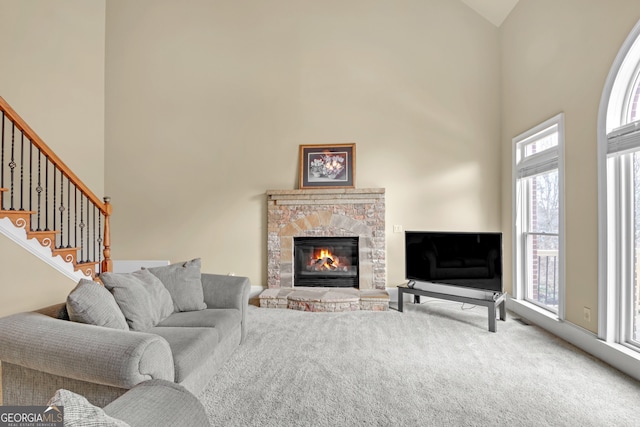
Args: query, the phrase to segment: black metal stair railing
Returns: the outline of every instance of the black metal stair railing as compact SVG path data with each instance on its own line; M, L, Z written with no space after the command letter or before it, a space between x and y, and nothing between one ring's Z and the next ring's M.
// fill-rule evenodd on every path
M76 250L73 257L75 264L96 264L94 274L111 270L109 227L109 220L111 209L109 198L101 200L94 195L30 128L0 96L0 188L5 189L0 208L0 218L3 212L16 213L20 212L30 216L27 232L37 233L46 232L55 233L51 248L54 252L68 250L72 252Z

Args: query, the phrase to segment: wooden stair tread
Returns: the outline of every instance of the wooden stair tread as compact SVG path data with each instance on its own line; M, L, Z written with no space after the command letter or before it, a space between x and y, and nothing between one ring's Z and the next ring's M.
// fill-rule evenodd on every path
M32 231L27 231L27 234L31 235L48 234L59 234L60 232L56 230L30 230Z
M16 227L23 228L26 230L30 230L31 219L31 215L38 213L34 211L18 210L0 210L0 218L9 218Z
M56 230L50 230L46 231L42 230L36 231L27 231L27 239L32 239L34 238L44 247L52 248L55 244L56 239L56 235L60 232Z
M52 252L56 253L57 252L59 253L64 252L68 252L77 251L81 249L82 248L76 247L73 247L69 248L52 248Z
M97 277L96 276L96 269L98 262L81 262L79 263L74 263L74 270L77 271L82 271L82 273L93 278Z
M0 214L5 213L10 214L15 213L28 214L30 215L37 214L37 211L20 210L14 209L15 210L10 210L0 209Z

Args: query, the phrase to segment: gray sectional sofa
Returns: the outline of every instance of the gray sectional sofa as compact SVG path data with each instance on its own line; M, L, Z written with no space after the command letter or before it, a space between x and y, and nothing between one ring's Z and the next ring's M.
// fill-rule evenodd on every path
M2 392L4 405L43 405L61 388L84 396L92 404L101 407L108 405L136 386L150 380L163 380L177 384L195 395L202 391L216 371L243 341L246 333L246 321L250 284L248 278L200 273L200 259L127 274L104 273L101 277L104 287L95 282L82 280L70 294L66 302L32 312L17 313L0 319L0 360L2 364Z

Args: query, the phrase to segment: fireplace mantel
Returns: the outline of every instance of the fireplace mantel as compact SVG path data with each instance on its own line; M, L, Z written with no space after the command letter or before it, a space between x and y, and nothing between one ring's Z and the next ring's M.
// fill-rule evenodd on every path
M377 188L375 189L324 189L302 190L267 190L268 200L280 205L311 204L319 205L340 203L341 204L372 204L381 199L384 204L384 200L385 188Z
M268 226L268 239L267 243L268 261L268 288L294 287L293 270L293 238L304 236L358 236L360 241L359 253L360 269L360 278L359 289L386 289L385 200L385 189L381 188L372 189L321 189L299 190L267 190Z

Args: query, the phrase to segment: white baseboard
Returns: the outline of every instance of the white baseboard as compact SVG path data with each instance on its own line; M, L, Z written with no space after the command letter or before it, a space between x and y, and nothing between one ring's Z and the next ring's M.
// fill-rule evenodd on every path
M640 381L640 354L619 344L609 343L599 339L595 334L569 322L559 320L547 314L542 310L528 303L507 297L507 306L508 310L570 343L634 378Z

